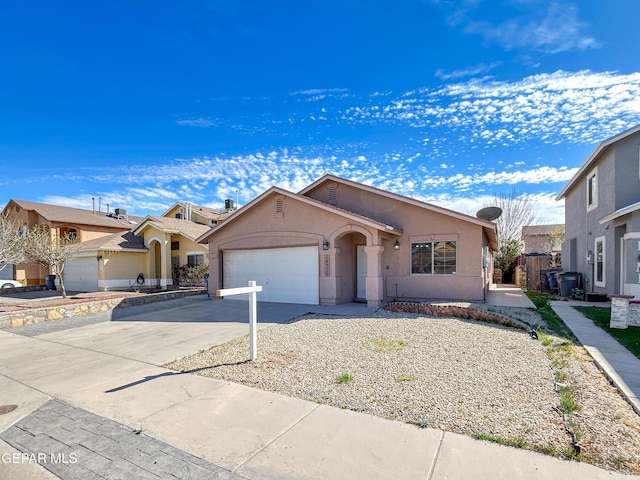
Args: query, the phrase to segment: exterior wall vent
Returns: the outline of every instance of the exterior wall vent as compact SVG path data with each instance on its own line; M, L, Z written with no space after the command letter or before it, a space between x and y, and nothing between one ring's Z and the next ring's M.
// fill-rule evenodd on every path
M332 183L328 185L329 193L328 203L332 205L337 205L337 187L338 187L337 183Z

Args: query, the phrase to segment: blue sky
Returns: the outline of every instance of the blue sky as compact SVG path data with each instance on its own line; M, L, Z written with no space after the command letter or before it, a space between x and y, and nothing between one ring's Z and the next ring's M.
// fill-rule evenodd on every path
M600 141L640 123L640 59L638 55L640 2L633 0L592 1L492 0L271 0L161 1L139 0L99 2L5 1L0 18L0 205L12 198L91 208L92 197L137 215L160 213L179 200L222 209L225 198L239 198L242 205L274 184L296 192L327 172L472 214L492 196L516 191L531 198L545 222L563 222L563 205L553 199Z

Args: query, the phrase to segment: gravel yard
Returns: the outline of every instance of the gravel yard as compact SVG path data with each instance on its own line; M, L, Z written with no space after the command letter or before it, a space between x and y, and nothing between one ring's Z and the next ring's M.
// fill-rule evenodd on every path
M342 318L306 316L287 324L276 325L258 332L258 360L248 363L248 336L172 362L166 367L234 382L294 397L427 427L462 433L559 456L573 456L572 437L566 430L560 410L561 396L556 390L555 376L570 390L579 407L571 415L571 426L583 446L579 459L613 469L638 473L640 464L640 419L600 373L581 347L554 348L560 341L551 336L547 343L532 339L526 331L480 322L450 318L434 318L381 310L367 318ZM535 325L543 322L534 312L524 309L503 309L499 312Z

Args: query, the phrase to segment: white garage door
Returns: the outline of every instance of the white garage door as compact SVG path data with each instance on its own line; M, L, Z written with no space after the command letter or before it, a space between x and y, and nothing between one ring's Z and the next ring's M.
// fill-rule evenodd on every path
M319 264L317 247L293 247L291 248L257 249L253 250L224 250L223 255L223 270L224 288L247 286L248 281L253 280L263 287L263 291L258 294L258 301L309 304L319 304ZM230 298L240 298L235 296Z
M98 291L98 262L94 256L87 258L78 258L67 261L64 268L64 280L66 291L76 291L83 292Z

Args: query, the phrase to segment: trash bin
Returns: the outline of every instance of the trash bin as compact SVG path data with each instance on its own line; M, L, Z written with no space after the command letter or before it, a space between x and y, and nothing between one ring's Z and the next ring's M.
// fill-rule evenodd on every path
M45 281L46 289L49 290L56 290L55 280L56 276L57 275L46 275L45 277Z
M581 274L578 272L563 272L558 274L559 279L560 295L563 297L569 297L572 289L576 288L580 288L580 284Z
M558 272L547 272L546 275L548 280L549 286L551 293L555 293L558 287L557 277L556 274Z

